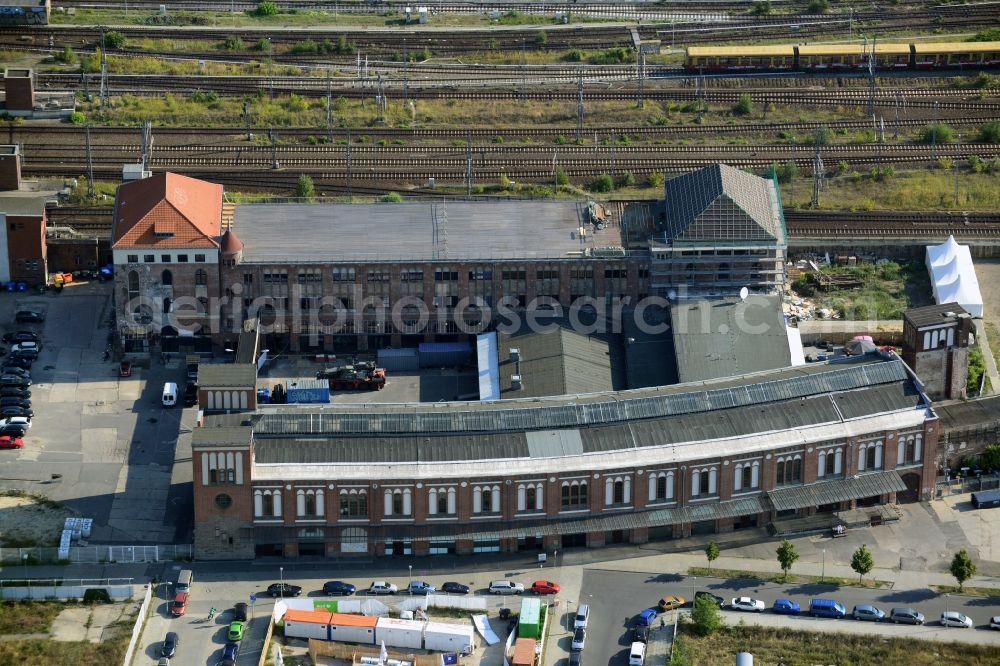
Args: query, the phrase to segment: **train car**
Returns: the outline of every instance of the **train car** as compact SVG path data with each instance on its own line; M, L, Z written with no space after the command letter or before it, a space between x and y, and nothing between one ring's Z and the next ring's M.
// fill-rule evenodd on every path
M0 26L43 25L49 25L51 6L50 0L0 0Z
M725 71L792 70L795 66L795 47L791 45L770 45L766 46L736 47L687 47L685 66L689 71L706 72Z
M797 68L804 71L831 70L860 70L868 67L868 55L871 51L870 46L867 51L864 44L839 44L837 45L801 45L797 47ZM875 66L880 69L898 69L911 67L911 45L897 43L875 44Z
M1000 42L961 42L957 43L913 43L914 66L919 69L994 67L1000 66Z

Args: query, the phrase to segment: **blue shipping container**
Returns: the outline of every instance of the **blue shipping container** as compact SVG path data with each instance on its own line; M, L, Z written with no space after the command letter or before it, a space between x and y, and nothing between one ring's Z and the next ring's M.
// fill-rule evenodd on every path
M325 404L330 402L330 397L329 382L326 380L310 379L301 379L289 383L287 387L287 404Z
M443 343L421 343L418 348L421 367L461 366L468 363L471 353L471 344L467 342L445 342Z

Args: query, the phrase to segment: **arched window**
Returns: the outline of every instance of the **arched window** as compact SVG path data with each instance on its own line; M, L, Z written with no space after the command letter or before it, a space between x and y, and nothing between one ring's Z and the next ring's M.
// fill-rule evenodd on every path
M172 286L172 272L168 269L163 269L161 277L161 282L163 286Z
M525 510L534 510L536 506L537 489L533 486L527 486L525 493Z
M195 285L207 285L207 272L203 269L198 269L195 273Z
M783 459L778 459L776 467L776 484L779 485L785 483L785 463Z
M748 464L744 465L741 471L742 475L742 487L745 489L753 488L756 486L753 482L752 466Z
M317 509L316 496L311 493L305 495L304 515L309 516L317 516Z
M133 270L134 271L129 271L127 279L128 300L132 301L139 298L140 294L139 281L139 277L138 272Z
M827 456L826 452L820 452L818 456L817 472L817 476L820 478L825 477L827 473Z
M792 476L791 481L796 482L801 481L801 473L802 461L800 457L796 456L793 462L792 471Z
M442 490L437 493L436 500L436 505L437 513L444 514L451 513L448 509L448 494ZM453 495L453 490L450 491Z
M876 452L877 448L875 444L869 444L866 451L866 469L877 469L876 456Z
M619 479L615 479L613 489L613 504L620 504L625 503L625 484L623 480Z

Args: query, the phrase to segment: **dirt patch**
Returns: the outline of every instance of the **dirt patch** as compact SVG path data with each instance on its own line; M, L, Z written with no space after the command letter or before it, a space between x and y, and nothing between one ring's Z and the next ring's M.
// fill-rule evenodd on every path
M12 547L57 546L66 518L74 515L72 511L55 503L48 503L27 495L2 495L0 499L0 524L4 525L0 538L0 546Z
M104 604L100 605L67 608L60 613L51 626L51 640L72 642L85 640L95 644L104 641L106 631L125 617L129 612L130 604Z

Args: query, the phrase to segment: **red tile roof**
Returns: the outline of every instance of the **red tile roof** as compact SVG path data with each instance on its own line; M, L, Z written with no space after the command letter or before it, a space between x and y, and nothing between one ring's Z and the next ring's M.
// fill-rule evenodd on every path
M213 248L218 247L217 239L221 232L222 197L223 186L168 172L121 185L117 190L113 242L113 247Z
M223 235L221 241L221 250L223 254L235 254L241 251L244 247L243 243L231 229L227 229Z

